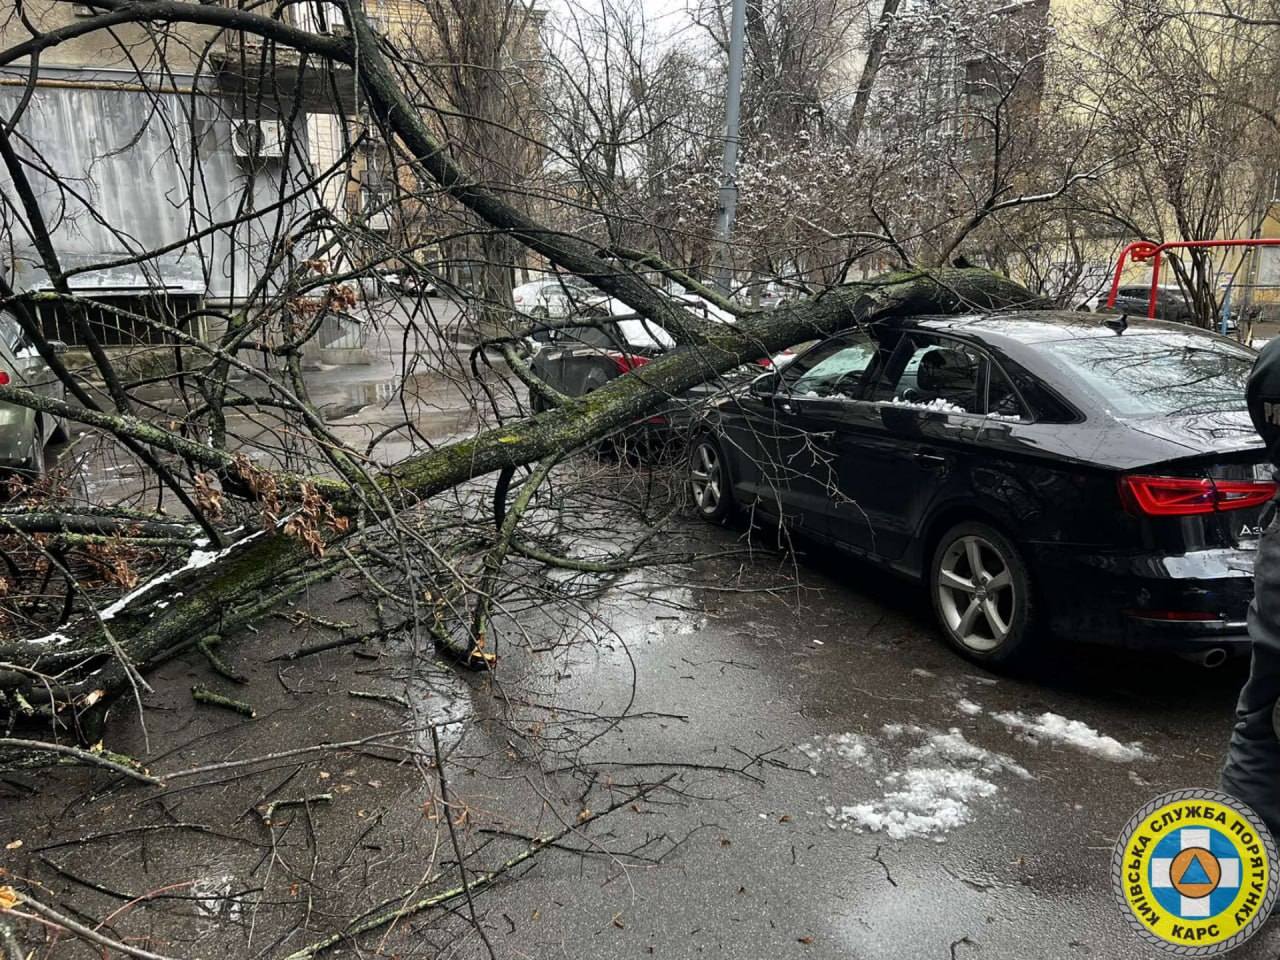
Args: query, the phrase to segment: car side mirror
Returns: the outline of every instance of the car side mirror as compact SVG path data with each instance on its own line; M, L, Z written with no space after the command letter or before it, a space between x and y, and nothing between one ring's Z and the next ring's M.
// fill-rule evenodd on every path
M49 340L48 344L53 353L58 356L66 354L68 350L68 346L64 341L58 340Z
M773 396L777 391L780 381L780 374L775 371L770 371L754 379L750 385L749 392L754 396L764 398Z

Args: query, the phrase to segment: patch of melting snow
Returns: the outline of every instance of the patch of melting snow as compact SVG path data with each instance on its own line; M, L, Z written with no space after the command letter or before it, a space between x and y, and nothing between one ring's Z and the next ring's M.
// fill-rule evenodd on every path
M100 619L104 621L110 620L135 600L155 587L171 580L185 572L203 568L228 555L233 551L262 535L265 531L259 531L242 539L219 551L196 549L192 551L183 567L162 574L144 583L99 612Z
M883 832L891 839L898 840L919 837L931 837L938 842L944 841L946 832L967 823L971 818L970 803L973 799L994 797L999 788L988 780L963 770L940 768L921 768L892 773L885 778L886 785L893 787L881 799L864 803L826 808L832 824L857 831Z
M891 839L929 838L942 843L949 831L973 820L973 802L994 799L1001 789L995 780L1003 776L1031 779L1030 773L1008 756L969 742L957 727L942 732L907 723L884 724L879 738L857 733L836 734L797 747L814 764L833 759L855 768L882 774L875 782L883 794L876 798L824 807L830 828L883 833Z
M910 401L895 395L890 405L950 413L967 413L968 411L962 406L949 401L941 397L928 401Z
M1019 733L1020 739L1033 743L1060 743L1106 760L1122 763L1154 759L1142 749L1141 743L1136 741L1124 744L1109 736L1104 735L1080 721L1070 719L1047 711L1034 718L1015 712L992 713L992 718Z
M184 572L203 568L228 555L233 551L263 535L265 531L260 530L233 543L219 551L201 549L210 544L204 537L193 542L196 547L189 556L184 566L161 574L145 582L98 612L98 616L102 622L111 620L134 601L154 588L168 582ZM55 645L70 642L69 638L58 631L44 636L28 639L24 643ZM154 605L162 609L167 605L164 601L157 601ZM282 524L290 518L292 513L281 520L278 525ZM182 597L183 593L179 592L173 595L173 599Z
M238 922L243 909L243 905L238 895L233 895L234 878L228 875L200 879L192 887L192 894L197 911L202 918L216 919L222 922Z
M699 616L691 620L687 619L682 619L678 624L675 631L676 635L681 636L688 636L700 633L704 630L707 624L707 617L703 616Z
M1031 774L1023 767L1007 755L999 753L969 742L958 728L952 728L946 733L929 734L924 743L912 749L907 756L908 763L921 764L938 760L957 766L968 766L988 775L994 775L1004 772L1010 773L1022 779L1032 779Z
M956 706L959 711L968 716L976 716L983 713L983 707L976 703L965 698L962 698L957 701Z

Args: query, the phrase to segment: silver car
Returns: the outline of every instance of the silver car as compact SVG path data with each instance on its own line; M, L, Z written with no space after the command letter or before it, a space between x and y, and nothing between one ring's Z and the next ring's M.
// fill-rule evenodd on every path
M67 425L64 418L58 418L16 405L0 403L0 468L16 468L38 475L45 471L45 446L52 440L67 439ZM13 385L58 399L65 399L65 388L24 335L16 319L10 313L0 312L0 385ZM53 340L51 344L57 353L65 350L65 344Z

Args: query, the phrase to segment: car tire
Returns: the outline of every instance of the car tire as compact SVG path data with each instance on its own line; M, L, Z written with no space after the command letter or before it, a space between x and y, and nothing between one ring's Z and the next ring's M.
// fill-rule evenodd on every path
M1033 590L1028 568L1017 546L997 529L983 522L964 522L950 528L940 538L929 562L927 584L935 614L946 638L961 654L976 662L994 666L1009 666L1031 660L1035 646L1033 635Z
M693 441L689 458L689 483L695 509L700 518L710 523L723 524L730 520L736 512L736 503L734 499L727 461L719 443L711 434L704 434Z

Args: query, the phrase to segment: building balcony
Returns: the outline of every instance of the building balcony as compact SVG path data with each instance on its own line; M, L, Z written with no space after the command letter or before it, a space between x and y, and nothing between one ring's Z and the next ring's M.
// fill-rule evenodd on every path
M223 92L248 106L260 103L268 110L287 110L299 99L306 111L318 113L353 111L357 98L353 72L349 67L312 56L304 60L297 50L253 34L226 30L211 52ZM335 5L320 0L284 7L284 20L291 25L318 34L335 35L346 29ZM241 6L240 0L220 0L228 6Z

